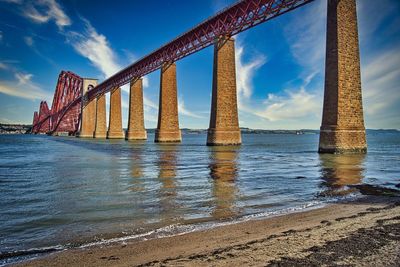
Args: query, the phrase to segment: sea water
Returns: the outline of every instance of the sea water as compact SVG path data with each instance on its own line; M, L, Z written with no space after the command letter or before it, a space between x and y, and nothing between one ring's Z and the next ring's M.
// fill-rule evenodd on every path
M0 265L40 254L70 247L89 246L93 244L154 238L211 228L215 226L302 210L345 198L359 197L359 192L352 185L365 183L395 189L400 182L400 131L368 131L368 154L343 155L317 154L319 134L242 134L242 146L207 147L205 134L184 134L182 144L156 144L151 133L147 141L104 140L30 135L0 135Z

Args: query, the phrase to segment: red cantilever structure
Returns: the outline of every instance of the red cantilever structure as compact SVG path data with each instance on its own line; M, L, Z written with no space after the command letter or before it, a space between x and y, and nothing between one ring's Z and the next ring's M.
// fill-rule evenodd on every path
M139 78L160 68L163 64L176 61L213 44L218 36L232 36L308 3L314 0L242 0L225 9L168 43L107 79L91 90L85 95L84 104L112 90L128 83L133 79ZM54 132L64 130L74 133L78 130L80 106L82 99L78 92L77 86L82 84L82 79L78 76L70 72L61 72L56 90L51 111L51 116L49 132ZM47 128L40 126L45 122L39 113L39 121L33 125L33 129L37 132ZM59 81L62 74L74 81ZM64 98L64 92L68 92L69 96Z
M52 104L51 111L48 107L46 101L41 101L40 106L39 113L35 112L33 122L32 133L42 133L63 132L73 134L78 131L81 106L81 92L83 79L74 73L62 71L59 76Z

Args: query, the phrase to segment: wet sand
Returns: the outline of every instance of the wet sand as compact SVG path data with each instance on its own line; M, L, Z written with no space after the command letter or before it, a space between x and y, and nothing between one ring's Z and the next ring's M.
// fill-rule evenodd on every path
M250 221L182 235L132 243L117 243L112 245L92 247L83 249L72 249L53 254L48 256L19 264L18 266L241 266L319 266L323 265L352 266L400 266L400 197L369 196L358 200L344 203L331 204L322 208L260 220Z

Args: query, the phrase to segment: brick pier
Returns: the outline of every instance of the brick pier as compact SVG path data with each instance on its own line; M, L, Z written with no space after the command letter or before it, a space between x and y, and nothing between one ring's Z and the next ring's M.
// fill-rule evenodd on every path
M325 86L323 114L320 136L319 149L319 153L337 153L348 152L365 153L367 148L363 114L361 84L358 32L356 8L356 0L328 0L327 30L326 64L325 77Z
M159 104L158 123L157 128L155 134L155 142L181 142L181 132L179 128L178 110L177 93L176 66L175 62L170 64L165 64L161 69L160 93L159 98Z
M147 135L144 124L143 100L143 85L142 78L134 80L130 82L130 92L129 111L128 128L126 134L126 140L143 140L147 139Z
M93 134L95 129L96 117L96 100L93 100L87 103L86 101L86 97L85 97L88 91L93 88L97 85L97 80L95 79L84 79L83 82L82 88L82 92L81 117L80 130L78 136L76 137L87 138L93 138Z
M230 38L221 38L214 44L214 58L213 75L212 100L210 122L207 138L207 145L236 145L241 144L241 136L238 119L236 84L235 55L234 39Z
M104 94L97 98L96 113L96 120L95 129L93 137L96 138L106 138L107 133L106 116L106 103L105 94Z
M107 134L107 138L110 139L123 139L125 136L124 132L122 128L121 104L121 90L120 88L116 88L111 92L110 99L109 125L109 128Z

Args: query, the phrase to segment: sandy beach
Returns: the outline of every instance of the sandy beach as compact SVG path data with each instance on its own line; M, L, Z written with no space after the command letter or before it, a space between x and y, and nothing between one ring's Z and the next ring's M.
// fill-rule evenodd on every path
M308 211L259 220L250 221L214 228L210 230L190 233L182 235L132 243L117 243L112 245L92 247L83 249L71 249L19 264L17 266L241 266L319 266L323 265L332 266L400 266L400 197L369 196L358 200L341 203L331 204L325 207Z

